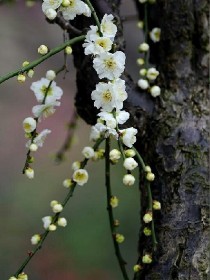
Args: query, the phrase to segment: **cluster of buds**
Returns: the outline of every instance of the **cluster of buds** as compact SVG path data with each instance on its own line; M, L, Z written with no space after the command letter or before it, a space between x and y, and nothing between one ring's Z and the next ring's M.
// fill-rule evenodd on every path
M143 57L137 59L137 63L141 68L139 72L140 76L140 78L137 83L139 87L143 90L150 92L150 94L154 97L160 96L161 90L159 86L155 84L155 82L159 74L159 71L154 67L150 67L146 64L148 64L148 58L150 47L148 43L149 42L144 42L140 44L138 49L141 54L143 54ZM139 28L144 29L145 33L149 33L144 37L149 37L152 42L155 43L159 42L160 40L161 31L160 28L156 27L154 28L150 31L146 30L145 25L143 21L139 21L137 25ZM140 3L143 4L147 2L151 4L155 3L157 1L153 0L139 0Z
M28 280L28 275L23 272L19 274L18 275L17 277L13 276L8 279L9 280Z

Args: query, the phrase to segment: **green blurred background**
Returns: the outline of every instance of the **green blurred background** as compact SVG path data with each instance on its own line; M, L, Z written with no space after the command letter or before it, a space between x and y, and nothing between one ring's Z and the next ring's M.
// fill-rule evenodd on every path
M65 161L59 165L54 162L54 155L64 141L67 132L66 127L73 113L75 88L75 75L72 63L69 59L69 73L64 81L61 76L56 79L57 84L63 88L65 94L62 98L61 105L53 116L39 124L38 130L47 128L52 130L43 147L36 152L33 166L35 170L35 180L30 180L21 174L26 153L24 133L22 127L22 122L25 117L31 116L31 109L36 103L35 97L29 88L32 81L38 80L45 75L46 70L59 68L63 62L63 56L59 54L36 68L33 80L29 79L23 84L18 84L15 78L11 79L0 86L0 219L1 223L0 238L0 280L8 279L15 272L27 255L27 252L33 249L30 243L30 239L33 234L42 232L42 216L51 215L49 203L54 199L62 201L67 191L62 186L63 179L71 176L71 162L82 159L81 152L82 147L89 144L89 128L81 119L76 130L74 144L71 151L67 153ZM25 270L31 280L81 280L108 279L113 280L122 279L112 244L106 207L106 194L104 180L104 161L92 163L88 166L90 177L88 184L77 188L73 197L63 212L68 221L68 226L50 234L42 249L33 259ZM31 8L26 7L24 1L17 1L16 4L8 5L9 4L0 5L0 76L18 68L24 60L32 61L38 57L37 49L40 44L45 44L52 48L63 42L63 34L59 27L49 24L45 20L39 3ZM119 232L125 235L125 242L121 245L123 254L127 262L130 275L132 275L132 268L137 258L136 252L139 221L139 214L138 187L127 188L121 183L124 172L121 164L112 168L113 194L119 197L120 203L114 214L120 221ZM136 79L138 76L138 69L135 62L137 55L136 48L140 41L140 33L136 26L136 21L125 22L125 32L129 38L127 45L128 58L126 63L129 70ZM122 1L122 15L135 15L135 10L130 1Z

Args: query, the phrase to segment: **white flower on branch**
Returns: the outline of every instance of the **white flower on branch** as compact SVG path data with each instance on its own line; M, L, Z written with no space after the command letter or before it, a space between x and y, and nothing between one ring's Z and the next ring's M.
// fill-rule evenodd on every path
M113 23L113 19L114 19L113 15L110 14L110 15L105 14L103 17L103 18L101 22L101 31L103 35L103 36L108 37L113 41L115 36L117 32L117 26Z
M153 67L151 68L149 68L147 72L147 78L150 80L155 80L159 74L159 71L155 70L157 69Z
M60 4L61 6L62 0L43 0L42 6L42 10L46 15L46 13L48 9L52 9L55 10L55 9L59 8Z
M155 43L160 41L161 29L156 27L154 28L153 28L149 34L152 41Z
M123 144L128 147L131 148L136 141L136 135L138 131L135 128L131 127L132 128L128 128L120 131L121 132Z
M52 101L54 102L47 103L49 104L37 105L32 108L32 112L37 119L38 117L40 122L41 121L41 117L42 117L46 118L50 116L54 113L56 109L53 107L58 106L60 106L60 102L56 101Z
M65 20L72 20L78 15L84 14L85 16L89 17L91 16L91 12L89 7L83 1L77 0L71 0L68 6L66 7L60 6L60 10L62 13Z
M85 43L83 44L85 55L87 55L91 54L95 55L106 52L110 51L112 47L112 42L110 38L106 37L100 37L98 31L98 27L96 26L90 26L91 29L88 31L86 36Z
M95 154L94 149L91 147L84 147L84 149L82 151L83 156L88 159L93 158Z
M52 72L54 72L53 77L55 77L55 72L51 70L50 73L48 70L47 75L48 79L44 78L41 78L41 80L34 82L32 84L30 88L34 93L38 102L43 102L45 95L47 95L45 100L45 104L55 101L60 99L63 94L63 90L59 87L55 85L57 84L53 81L52 80L51 84L49 88L49 78L52 78Z
M72 177L74 182L75 182L79 185L81 186L85 184L86 182L87 184L88 179L89 175L88 177L88 172L84 169L79 169L74 172Z
M123 166L124 166L126 170L130 170L130 171L134 169L138 166L138 164L134 159L130 157L131 158L126 158L124 161Z
M42 218L43 223L43 227L46 229L48 229L52 221L52 217L50 216L46 216Z
M30 117L28 117L24 119L23 124L24 131L27 133L30 133L36 129L36 120L35 122L34 118Z
M100 54L100 55L93 59L93 66L97 73L100 79L105 78L110 79L108 80L113 80L120 77L120 76L124 70L125 60L125 55L123 52L119 51L118 51L114 53L113 54L108 52Z
M102 135L106 138L110 136L112 136L116 139L118 139L118 134L116 130L109 127L101 123L97 123L94 127L99 131L100 135Z

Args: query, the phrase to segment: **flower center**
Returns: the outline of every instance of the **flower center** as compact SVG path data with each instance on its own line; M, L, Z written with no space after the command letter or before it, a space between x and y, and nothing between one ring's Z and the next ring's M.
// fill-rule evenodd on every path
M110 91L108 90L103 93L103 98L105 102L110 102L112 99L112 95Z
M114 70L115 67L116 69L116 62L111 58L106 60L105 59L105 63L106 67L112 69L110 70Z

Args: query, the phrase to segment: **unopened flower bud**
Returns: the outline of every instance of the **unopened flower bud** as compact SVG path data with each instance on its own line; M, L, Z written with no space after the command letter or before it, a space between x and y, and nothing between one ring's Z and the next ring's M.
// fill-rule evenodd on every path
M121 243L124 242L125 238L122 234L117 233L115 237L117 243Z
M114 150L111 150L109 154L109 158L112 163L117 163L121 156L121 154L119 150L116 149L112 149Z
M153 66L151 69L150 67L147 71L147 78L150 80L154 81L157 77L159 75L159 71L157 71Z
M137 64L141 66L145 63L144 59L142 58L138 58L137 60Z
M27 76L30 78L32 78L34 74L34 70L32 69L31 69L27 72Z
M133 158L129 157L130 158L126 158L124 161L123 165L126 169L131 171L131 170L135 169L138 165L138 164Z
M121 224L120 223L119 220L115 219L117 220L114 220L114 226L117 227Z
M45 13L46 17L50 20L54 20L56 18L57 14L57 13L54 9L50 8L48 9L47 9Z
M53 207L57 204L58 204L58 201L57 200L53 200L50 202L50 206Z
M29 148L30 151L33 152L37 151L38 147L35 143L32 143Z
M40 47L38 49L38 53L42 55L44 55L48 53L48 47L44 45L40 45Z
M55 79L56 75L55 71L51 70L48 70L46 73L46 78L51 81Z
M9 280L19 280L15 277L13 276L8 279Z
M134 176L130 174L126 174L125 176L124 174L123 180L123 184L126 186L132 186L135 182L135 177Z
M67 188L71 187L73 183L71 179L66 179L63 181L63 185L66 189Z
M32 245L34 245L38 244L41 239L41 236L38 234L36 234L31 237L31 241Z
M152 41L155 43L160 41L161 29L156 27L154 28L153 28L149 34Z
M149 88L149 84L147 80L143 79L139 79L137 83L140 88L144 90L145 90Z
M154 181L155 177L155 176L152 172L148 172L146 175L146 179L151 182L152 181Z
M160 87L155 85L150 88L150 92L153 97L156 97L160 95L161 91Z
M146 0L139 0L140 3L144 3L148 1Z
M145 254L142 258L142 262L146 264L150 264L152 261L152 256L148 254Z
M26 75L20 74L17 76L17 80L20 84L21 83L25 82L26 78L25 76Z
M22 67L25 67L29 65L29 62L28 61L24 61L22 64Z
M148 44L144 42L145 43L140 44L139 47L139 51L142 52L147 52L149 49L149 45Z
M124 152L126 157L133 157L137 154L136 153L133 149L126 149L128 150L124 150L126 151Z
M63 210L63 206L59 203L56 204L52 206L52 211L55 213L59 213Z
M142 21L138 21L137 26L138 28L142 29L144 26L144 22Z
M119 204L119 200L116 196L112 196L110 200L110 204L112 208L116 208L118 205Z
M70 1L68 0L63 0L62 3L63 8L64 7L68 7L70 5Z
M72 170L76 171L76 170L80 169L81 165L81 162L77 161L76 161L72 163Z
M133 270L134 272L138 272L138 271L142 270L142 266L138 264L136 264L135 266L134 264Z
M34 177L34 170L32 168L28 167L25 171L25 175L30 179L33 179Z
M139 74L142 76L146 76L147 72L148 71L144 68L142 69L140 69Z
M53 224L49 225L49 226L48 230L51 231L55 231L57 228L58 227L54 224Z
M143 233L147 236L151 236L152 232L150 228L146 227L143 229Z
M147 213L143 216L143 220L146 224L147 223L151 222L153 218L152 213L153 212L149 212Z
M69 55L72 54L72 47L71 46L67 46L65 49L65 53Z
M62 227L65 227L67 224L67 220L64 218L62 217L58 219L57 224Z
M149 166L145 166L145 167L144 171L147 172L151 172L151 167Z
M153 209L156 210L160 210L161 208L161 203L159 201L155 200L153 200Z
M28 280L28 278L27 274L26 274L23 272L18 275L18 280Z

